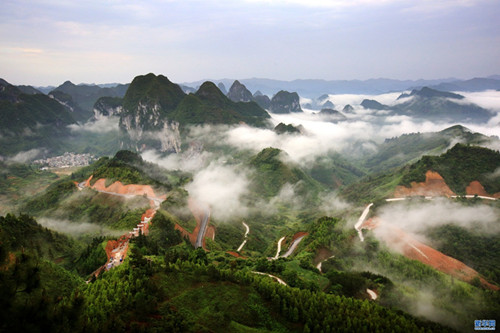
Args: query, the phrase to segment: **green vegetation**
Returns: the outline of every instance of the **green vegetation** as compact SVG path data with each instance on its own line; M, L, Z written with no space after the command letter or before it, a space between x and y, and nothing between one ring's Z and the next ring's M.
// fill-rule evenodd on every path
M265 148L250 161L250 165L256 168L257 171L254 177L253 182L254 191L268 197L276 196L285 184L297 185L295 190L297 194L304 196L310 195L313 196L318 194L322 189L321 185L305 173L299 168L291 163L286 163L282 160L287 158L281 150L274 148Z
M107 179L107 187L115 181L119 181L125 184L133 184L150 185L164 192L172 190L175 186L179 186L188 182L190 178L189 174L179 171L167 171L156 164L144 161L140 155L127 150L119 150L112 159L104 157L99 160L90 166L82 169L72 174L71 178L77 181L82 181L93 175L92 185L99 179L103 178Z
M177 108L172 114L172 119L178 121L182 124L236 124L244 122L250 125L259 126L267 126L266 119L271 117L261 108L254 102L233 102L228 98L211 82L205 82L195 94L189 94L182 100Z
M127 90L123 99L124 115L134 112L137 107L140 103L153 104L159 104L161 107L160 112L164 112L165 115L174 110L181 101L185 95L181 88L176 84L172 83L168 78L162 75L155 76L154 74L150 73L149 74L135 77ZM145 130L153 129L144 122L141 127Z
M291 134L296 133L300 133L300 130L296 127L291 124L289 124L279 123L274 129L274 131L278 134L282 134L287 133Z
M362 162L364 167L373 172L385 171L393 168L400 167L410 162L415 162L424 155L438 155L447 149L458 137L463 142L470 144L479 144L488 142L489 138L479 133L474 133L460 125L456 125L436 133L416 133L404 134L394 138L386 139L382 144L378 146L377 152L370 156Z
M76 85L69 81L68 80L48 94L59 96L61 93L70 96L71 100L88 116L85 120L92 116L92 110L94 105L99 98L107 96L112 97L123 97L128 86L128 85L119 84L114 87L110 87L102 88L96 85L86 85L82 84Z
M78 191L76 186L71 180L67 179L62 179L55 182L50 185L45 192L42 193L27 201L23 207L21 211L27 212L31 214L35 214L45 210L55 210L65 198L67 198L74 192Z
M489 280L500 284L500 269L497 264L500 262L500 235L496 234L486 235L457 226L451 225L447 225L433 228L427 231L427 235L437 244L436 249L452 257L465 263L476 270Z
M421 182L425 180L425 175L426 171L431 170L438 172L453 191L458 194L465 194L465 189L471 181L477 180L482 184L487 192L492 194L500 191L500 177L494 178L490 175L500 166L500 153L489 149L475 146L469 146L461 144L457 144L445 153L439 156L425 156L418 162L412 165L409 170L402 178L401 184L408 186L413 181Z
M5 212L13 209L23 201L41 192L50 184L58 179L57 175L47 171L43 171L35 167L19 163L10 163L0 162L0 212L4 211Z
M8 214L4 216L0 216L0 229L2 233L2 242L8 243L8 249L17 250L24 248L28 249L39 257L47 258L51 260L65 261L67 263L73 261L77 254L79 247L77 243L67 236L55 232L41 226L31 217L27 215L21 215L18 217Z
M400 169L389 173L370 175L348 186L342 190L341 195L349 201L351 202L364 203L368 203L392 197L396 186L399 185L403 176L404 169Z
M302 112L299 101L299 95L295 92L291 93L287 91L281 90L272 97L269 109L273 112L279 113Z
M36 94L34 95L24 94L16 87L10 85L0 91L0 128L2 135L0 138L0 144L2 147L2 155L13 155L21 151L39 147L50 147L53 149L60 149L64 144L60 139L69 136L70 132L66 125L74 124L75 120L71 112L58 102L43 94Z
M319 157L304 170L309 173L311 177L322 184L324 184L327 188L334 189L351 184L358 180L366 174L365 172L355 166L337 153L331 153L327 155Z

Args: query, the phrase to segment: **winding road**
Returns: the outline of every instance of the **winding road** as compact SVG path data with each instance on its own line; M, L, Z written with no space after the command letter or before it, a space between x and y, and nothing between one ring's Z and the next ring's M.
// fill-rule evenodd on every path
M361 227L367 216L371 207L373 206L373 203L370 203L364 210L361 215L354 227L358 233L359 237L362 242L364 241L364 238L362 233L362 229Z
M376 292L370 289L366 289L366 291L369 295L372 300L376 300L378 296Z
M319 271L321 274L322 272L322 263L330 259L336 257L333 255L319 262L316 267Z
M210 216L210 210L207 208L203 217L200 225L200 229L195 243L195 248L198 248L203 246L203 241Z
M264 275L270 277L274 279L281 284L287 286L286 282L283 281L283 280L276 276L266 273L259 272L255 271L252 271L252 273L260 275Z
M281 251L281 245L285 238L285 236L283 236L283 237L279 239L277 247L277 251L275 257L274 257L271 259L277 260L279 256L279 254Z
M242 223L246 229L246 231L244 235L244 240L238 248L237 251L238 253L241 250L246 243L247 241L247 236L250 230L248 225L244 222L242 222Z
M286 253L281 256L281 257L286 258L291 255L302 240L306 235L304 235L295 239L290 246L286 252Z

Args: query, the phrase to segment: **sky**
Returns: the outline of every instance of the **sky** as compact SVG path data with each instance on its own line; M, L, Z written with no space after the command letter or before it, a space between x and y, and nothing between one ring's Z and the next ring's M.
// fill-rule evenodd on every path
M165 75L175 82L186 82L205 79L240 79L256 77L285 80L306 79L345 80L379 78L406 79L471 78L500 74L500 0L219 0L80 0L1 0L0 5L0 77L13 84L58 85L67 80L77 83L91 83L130 82L135 76L151 72Z

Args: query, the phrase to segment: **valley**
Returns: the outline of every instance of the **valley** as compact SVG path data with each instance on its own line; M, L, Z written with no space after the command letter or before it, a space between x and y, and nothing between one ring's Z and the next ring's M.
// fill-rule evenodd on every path
M453 93L422 87L376 95L322 94L318 99L279 89L273 97L252 91L236 80L225 93L222 85L204 81L190 91L162 75L148 74L135 77L129 85L106 91L66 83L53 91L54 98L73 119L59 129L57 145L50 134L45 141L29 140L8 133L0 138L2 146L19 139L20 145L2 150L0 241L0 281L4 287L5 310L15 318L22 318L27 308L46 307L45 313L27 323L45 321L55 332L65 325L73 331L231 331L328 332L337 329L351 331L385 331L397 327L404 331L464 331L475 318L493 318L499 310L500 260L499 253L500 144L496 122L500 108L500 95L494 92L499 106L491 109L466 91ZM40 162L57 164L64 149L68 161L85 157L85 162L62 173L41 169ZM29 100L14 86L2 82L4 98L26 104ZM28 118L17 123L44 137L41 126L32 126ZM39 95L37 103L53 104ZM2 329L17 328L16 324L3 324ZM67 292L56 297L58 286ZM47 116L47 126L57 121ZM3 113L15 106L10 102Z

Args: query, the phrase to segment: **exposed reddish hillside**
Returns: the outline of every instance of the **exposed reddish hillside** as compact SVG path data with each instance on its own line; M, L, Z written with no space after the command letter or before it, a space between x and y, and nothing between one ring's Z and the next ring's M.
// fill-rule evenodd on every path
M500 192L491 195L487 193L482 185L479 181L472 181L466 188L466 194L469 195L487 196L488 197L500 198Z
M236 252L232 251L228 251L225 253L227 253L235 257L242 259L247 259L247 257L245 257Z
M394 193L394 197L398 198L402 197L413 196L446 196L448 197L456 194L448 187L443 178L437 172L429 171L426 172L426 178L425 182L411 182L411 186L410 188L403 186L397 186Z
M375 217L366 221L363 225L362 229L370 229L377 228L379 236L394 250L401 253L411 259L417 260L442 272L453 276L464 281L469 282L476 277L478 277L483 286L492 290L499 290L500 288L487 282L479 273L462 262L446 255L417 240L409 234L394 226L388 224Z
M106 179L102 178L98 180L91 186L90 182L94 176L90 176L88 180L85 182L85 186L101 191L110 192L125 195L146 195L149 197L161 199L165 200L167 195L158 195L154 192L153 188L149 185L145 185L131 184L125 185L119 181L114 182L114 183L107 187L105 185Z
M292 241L292 242L296 240L297 238L308 235L308 232L298 232L293 236Z

